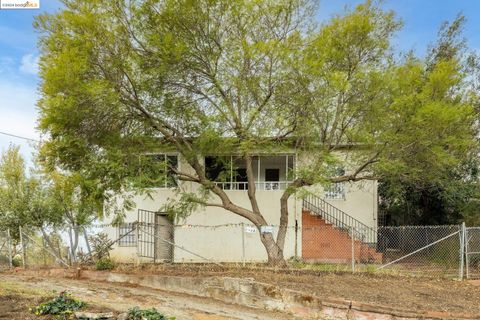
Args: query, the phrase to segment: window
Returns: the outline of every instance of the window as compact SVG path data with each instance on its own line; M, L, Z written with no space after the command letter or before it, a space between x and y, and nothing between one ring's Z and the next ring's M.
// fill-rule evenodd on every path
M135 225L132 223L125 223L127 224L123 224L118 227L118 245L121 246L136 246L136 238Z
M140 187L149 188L169 188L178 186L175 177L175 169L178 169L178 158L176 155L156 154L150 154L140 156L140 162L139 183Z
M278 169L265 169L265 190L278 190L280 186L279 187L280 175L280 170Z
M230 179L230 165L224 157L205 157L205 174L207 178L212 181L226 181Z
M278 169L265 169L265 181L271 181L276 182L280 181L280 170Z
M252 169L253 179L257 190L285 190L294 178L295 155L289 154L283 154L281 155L256 155L252 156ZM215 182L216 185L225 190L248 190L248 181L246 171L246 163L245 159L237 155L231 156L205 156L205 176L211 181Z

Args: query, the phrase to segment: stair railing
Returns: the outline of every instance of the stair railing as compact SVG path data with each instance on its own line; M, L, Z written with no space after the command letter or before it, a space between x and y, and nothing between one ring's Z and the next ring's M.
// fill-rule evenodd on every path
M376 243L376 230L370 227L322 199L313 195L309 195L303 199L303 208L318 216L322 217L325 221L334 225L334 226L347 232L356 239L368 244L372 244Z

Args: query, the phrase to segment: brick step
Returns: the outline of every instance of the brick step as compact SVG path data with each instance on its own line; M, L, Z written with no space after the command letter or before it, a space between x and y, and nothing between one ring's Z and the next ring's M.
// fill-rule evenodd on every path
M308 210L302 210L302 223L303 227L302 238L302 259L309 261L339 263L347 263L352 261L352 239L347 230L338 229L331 224L325 221L321 216L313 215ZM373 248L359 240L354 240L354 257L357 262L366 263L381 263L383 258L383 254L378 252Z

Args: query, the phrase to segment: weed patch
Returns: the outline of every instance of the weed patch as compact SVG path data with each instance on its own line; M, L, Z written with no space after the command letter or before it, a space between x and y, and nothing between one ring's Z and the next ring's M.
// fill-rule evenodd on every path
M31 312L38 316L43 315L54 315L58 319L66 320L71 318L74 312L80 309L85 306L85 303L81 301L73 299L70 294L63 292L60 295L52 299L33 308L31 308Z
M137 307L136 307L129 310L127 320L175 320L175 318L173 317L168 317L158 312L155 308L142 310Z

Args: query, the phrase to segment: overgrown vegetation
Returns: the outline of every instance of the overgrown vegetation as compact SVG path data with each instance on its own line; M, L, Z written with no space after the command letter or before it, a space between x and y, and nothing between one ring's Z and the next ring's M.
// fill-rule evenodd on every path
M72 316L75 311L79 310L85 306L84 302L74 299L71 295L66 292L62 292L56 297L50 300L35 307L31 308L31 312L37 315L51 315L55 316L55 319L63 320L72 319Z
M177 318L173 317L168 317L164 315L159 312L154 308L150 309L141 309L137 307L134 307L128 311L128 315L127 320L174 320Z
M114 261L108 257L103 257L99 259L98 259L95 264L96 270L110 270L114 269L115 265Z

